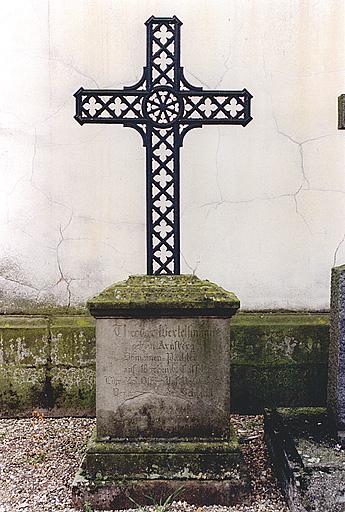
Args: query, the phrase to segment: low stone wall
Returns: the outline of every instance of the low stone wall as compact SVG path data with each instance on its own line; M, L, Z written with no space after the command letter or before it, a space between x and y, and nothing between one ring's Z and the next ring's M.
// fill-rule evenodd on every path
M94 320L86 314L63 314L56 314L0 316L0 416L29 416L34 407L51 416L78 415L93 415L95 408L95 327ZM264 406L325 406L326 400L328 344L329 340L329 319L327 313L238 313L231 323L232 339L231 384L232 412L251 413L261 412Z
M54 416L75 415L94 415L95 407L95 321L87 315L61 316L4 316L0 317L0 416L24 416L31 413L32 408L42 409L48 415Z
M232 411L247 413L262 411L264 407L279 406L287 407L322 406L326 405L328 347L329 343L329 316L326 312L322 314L278 313L240 313L232 320L231 381Z

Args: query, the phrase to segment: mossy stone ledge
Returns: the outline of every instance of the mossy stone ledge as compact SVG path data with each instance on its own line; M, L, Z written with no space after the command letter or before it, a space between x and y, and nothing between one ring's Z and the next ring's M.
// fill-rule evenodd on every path
M89 300L87 304L91 314L95 317L120 316L120 317L133 316L133 311L138 316L209 316L230 317L234 315L240 306L239 300L234 294L207 280L202 280L194 275L135 275L130 277L125 281L114 284Z

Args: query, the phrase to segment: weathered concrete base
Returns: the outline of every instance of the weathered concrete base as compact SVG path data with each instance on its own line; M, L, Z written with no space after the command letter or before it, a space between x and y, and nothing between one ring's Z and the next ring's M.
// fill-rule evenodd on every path
M145 441L97 440L94 436L90 442L80 470L76 476L72 488L74 505L82 510L86 502L95 508L103 510L109 509L132 508L134 503L141 505L159 503L175 492L178 494L178 498L194 504L212 504L231 505L241 499L249 490L249 483L240 448L235 434L231 432L230 440L218 439L186 440L155 440Z
M345 512L345 451L341 449L338 443L337 434L330 421L326 409L318 408L298 408L296 409L280 409L265 412L265 434L271 456L279 479L291 510L295 512L313 511L318 512Z

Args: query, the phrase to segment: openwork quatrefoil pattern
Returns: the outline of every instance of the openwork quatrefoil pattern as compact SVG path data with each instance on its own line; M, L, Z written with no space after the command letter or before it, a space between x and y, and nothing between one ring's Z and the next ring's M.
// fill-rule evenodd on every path
M75 93L76 103L76 119L81 125L85 123L101 123L122 124L136 129L142 137L146 152L147 220L147 274L180 274L180 244L179 163L180 150L185 135L191 128L199 128L206 124L230 124L246 126L251 120L250 111L251 94L245 89L238 91L205 91L200 87L193 86L186 80L180 62L180 28L182 23L175 17L169 18L160 18L152 17L146 22L147 30L147 62L141 79L131 87L126 87L122 90L86 90L82 88Z
M142 115L142 98L135 95L124 95L120 96L114 95L108 95L94 94L96 95L84 94L81 99L81 116L84 122L96 119L132 119Z
M174 129L171 128L167 129L153 129L152 134L152 202L151 206L152 218L152 243L153 265L153 273L157 274L164 273L173 273L174 269L175 233L176 220L175 217L176 211L175 204L177 191L175 190L176 180L176 173L174 155Z
M152 54L149 71L151 75L152 87L161 86L175 86L175 67L176 61L175 46L177 34L179 31L179 27L172 18L171 20L164 22L152 23L151 42L151 50Z

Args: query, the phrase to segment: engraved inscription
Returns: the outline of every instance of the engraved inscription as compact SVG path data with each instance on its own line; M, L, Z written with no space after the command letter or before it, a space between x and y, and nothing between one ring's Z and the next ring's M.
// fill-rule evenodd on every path
M227 414L229 407L229 344L227 323L226 319L192 318L168 319L109 319L99 320L97 343L97 409L115 412L130 408L134 410L146 411L152 424L164 425L169 422L184 426L191 429L198 425L212 420L212 411L214 411L214 421ZM135 421L142 417L137 415Z
M195 326L178 324L173 328L162 322L153 328L128 328L125 324L113 321L112 328L115 338L122 338L126 343L126 349L120 361L120 368L123 378L106 375L104 377L106 384L113 387L116 381L116 390L123 389L118 394L127 394L128 390L127 386L147 387L158 393L163 389L166 394L182 394L186 397L193 398L203 398L212 399L212 389L209 385L209 377L206 365L207 360L201 352L211 348L205 346L205 342L209 342L218 336L220 329L216 327L211 328L203 327L195 328ZM212 384L217 385L217 376L212 374Z

